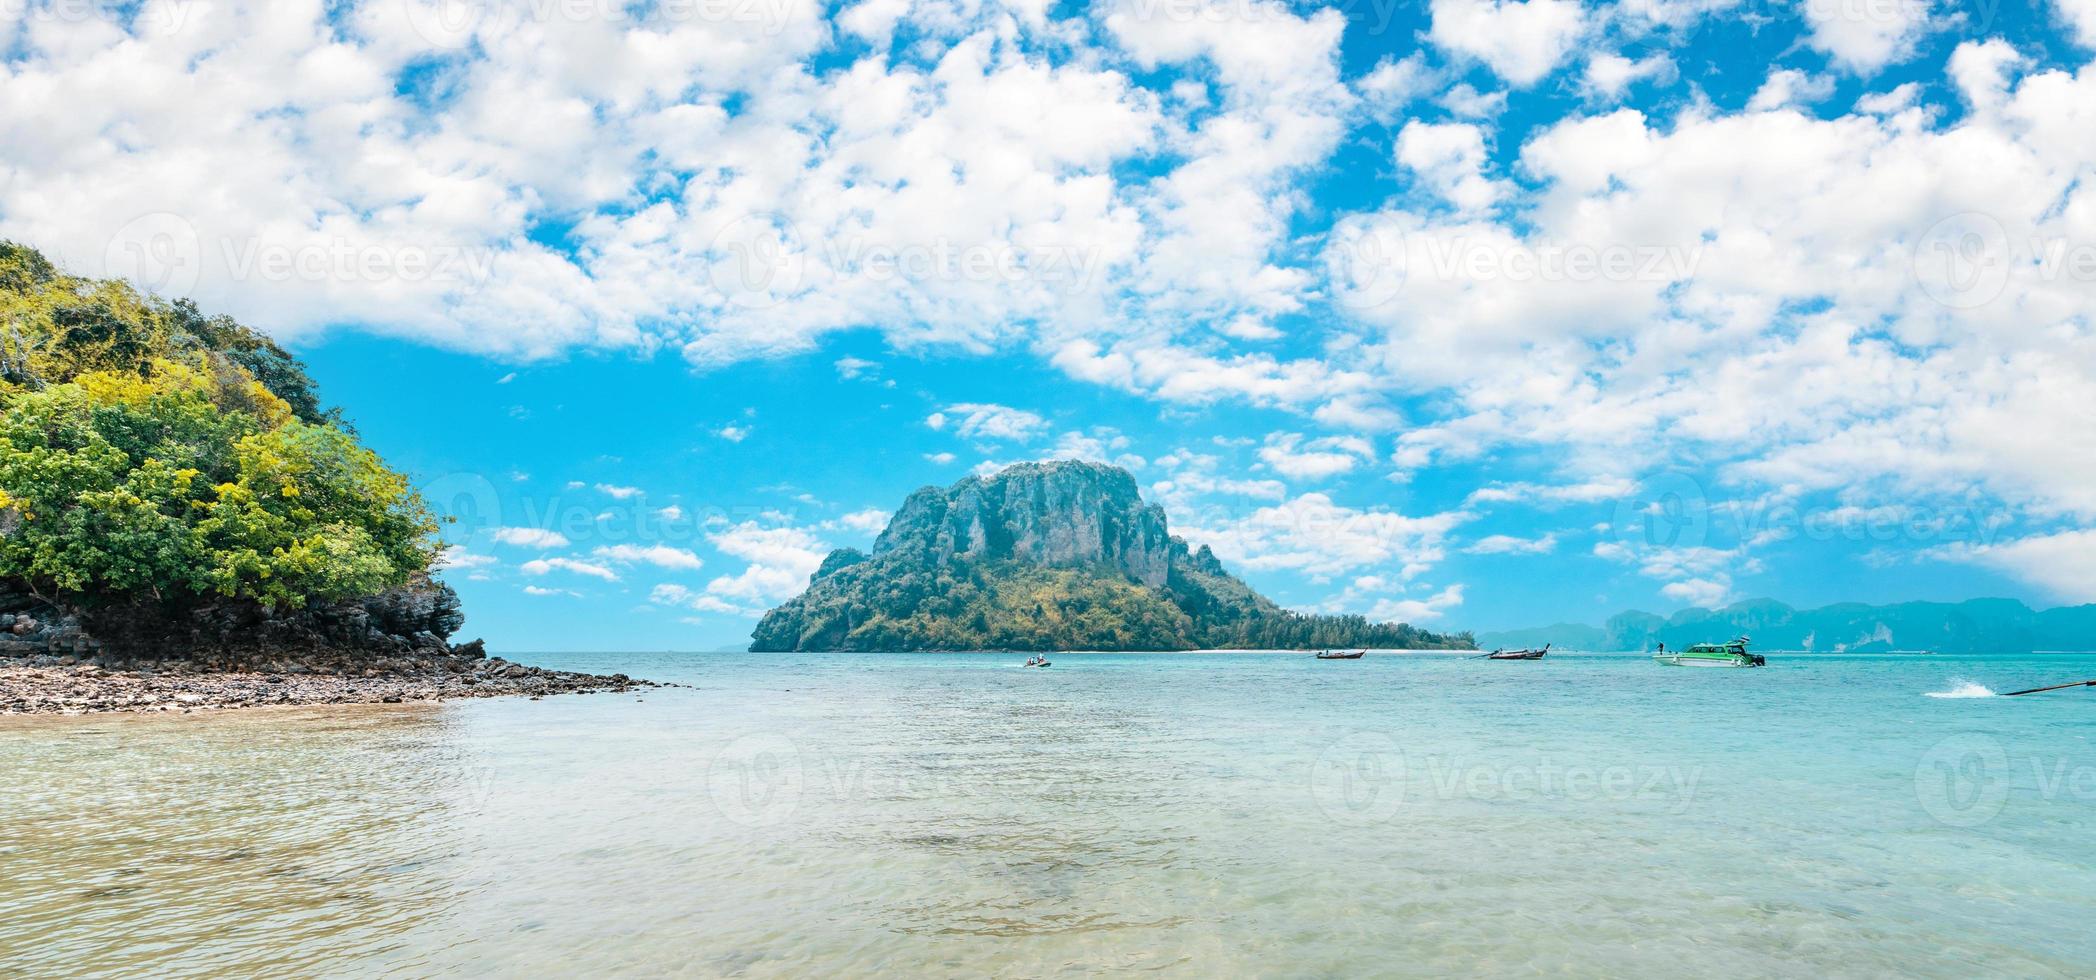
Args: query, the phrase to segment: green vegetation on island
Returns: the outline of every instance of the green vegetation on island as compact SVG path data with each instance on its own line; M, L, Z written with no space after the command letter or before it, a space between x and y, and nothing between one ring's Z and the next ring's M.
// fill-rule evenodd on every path
M407 584L427 572L438 551L437 523L403 475L389 468L333 414L322 411L312 382L298 362L268 338L224 316L204 316L192 303L144 296L126 284L66 276L33 249L0 241L0 578L7 588L75 608L148 605L175 611L216 601L247 600L272 610L364 596Z
M1132 476L1122 469L1090 463L1062 461L1014 466L987 478L970 477L945 489L926 487L911 496L880 537L871 556L848 548L829 555L804 593L764 616L753 636L752 650L1116 650L1380 648L1471 648L1469 634L1444 635L1358 616L1307 615L1283 609L1228 573L1207 547L1195 549L1168 533L1162 509L1142 503Z

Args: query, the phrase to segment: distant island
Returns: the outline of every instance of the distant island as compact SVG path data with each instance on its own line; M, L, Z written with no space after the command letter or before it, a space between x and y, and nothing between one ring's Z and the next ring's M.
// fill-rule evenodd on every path
M1671 648L1751 634L1758 649L1828 652L1926 651L1951 654L2083 650L2096 649L2096 604L2036 610L2015 599L1987 598L1954 603L1912 602L1887 605L1848 603L1801 610L1771 599L1748 600L1719 609L1689 608L1666 617L1638 610L1617 614L1601 626L1568 623L1479 634L1482 647L1522 647L1550 642L1564 649L1603 651L1649 650L1663 641Z
M1307 615L1283 609L1230 574L1205 545L1195 550L1170 533L1163 508L1143 503L1132 475L1117 467L1076 461L1017 464L988 477L970 477L945 488L924 487L906 499L868 555L855 549L836 550L822 563L805 592L766 614L754 631L751 651L1138 650L1380 648L1388 649L1473 648L1469 633L1441 634L1355 615Z

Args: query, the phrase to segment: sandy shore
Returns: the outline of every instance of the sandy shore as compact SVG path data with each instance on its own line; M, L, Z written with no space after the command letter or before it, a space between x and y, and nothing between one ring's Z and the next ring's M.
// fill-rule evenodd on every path
M181 662L120 670L89 663L64 663L71 658L0 659L0 714L71 714L101 712L176 711L260 706L419 702L458 698L513 696L540 697L559 694L627 691L660 685L621 674L606 676L543 669L494 658L440 656L396 659L355 671L316 669L304 663L283 664L281 669L208 670Z

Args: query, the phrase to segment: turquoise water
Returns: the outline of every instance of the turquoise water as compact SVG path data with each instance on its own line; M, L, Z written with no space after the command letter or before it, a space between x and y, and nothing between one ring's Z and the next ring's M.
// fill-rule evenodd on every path
M691 689L563 698L163 716L0 720L0 973L343 974L1022 975L1144 971L1315 976L1545 973L1583 975L2087 975L2095 971L2096 689L2009 699L1926 696L2096 677L2096 656L1972 658L1774 655L1767 670L1684 670L1629 656L1555 654L1542 663L1495 663L1424 654L1324 663L1293 655L1059 655L1049 670L1021 669L1022 655L547 655L530 662L687 682Z

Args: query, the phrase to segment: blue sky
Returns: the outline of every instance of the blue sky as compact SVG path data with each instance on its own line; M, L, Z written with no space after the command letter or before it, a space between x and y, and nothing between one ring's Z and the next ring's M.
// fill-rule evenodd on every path
M2096 600L2096 88L2096 2L1954 6L1926 0L1353 3L1163 0L1058 5L913 0L482 4L468 0L210 5L169 3L0 6L0 235L38 245L79 273L116 275L241 316L296 348L366 438L458 518L450 570L477 632L502 649L727 647L744 642L757 612L795 593L829 547L865 546L908 491L1023 459L1087 457L1125 465L1180 529L1286 605L1482 630L1770 596L1799 605L2010 595L2041 605Z

